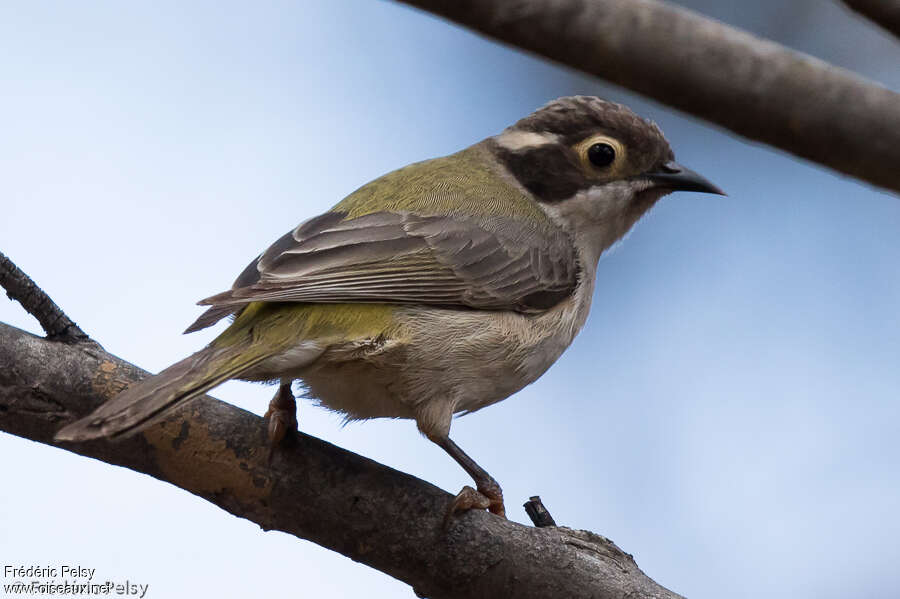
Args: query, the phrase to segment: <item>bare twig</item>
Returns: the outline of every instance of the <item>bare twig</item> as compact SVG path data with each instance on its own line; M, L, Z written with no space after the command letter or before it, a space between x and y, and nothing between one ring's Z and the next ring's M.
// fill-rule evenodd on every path
M900 95L849 72L684 9L655 0L400 0L466 26L491 37L605 79L722 126L749 139L757 140L885 188L900 192Z
M540 528L553 526L557 526L554 520L549 512L543 504L539 496L532 496L524 505L525 511L535 526Z
M460 516L445 534L440 526L451 495L423 481L303 434L296 444L277 453L271 468L267 464L266 428L262 418L206 396L191 404L189 408L134 438L115 443L103 441L63 445L64 449L139 471L182 488L264 528L284 531L334 550L410 584L418 595L436 598L515 597L521 599L591 597L598 599L621 597L672 599L679 597L647 578L630 556L601 535L559 527L535 528L520 525L484 512L471 512ZM147 373L91 344L65 344L52 342L0 323L0 430L53 446L53 435L61 425L83 415Z
M872 21L891 33L895 36L900 37L900 0L842 0L843 4Z
M28 312L37 319L49 339L71 343L86 341L90 339L29 276L22 271L6 256L0 251L0 284L6 291L8 297L19 302L24 308Z

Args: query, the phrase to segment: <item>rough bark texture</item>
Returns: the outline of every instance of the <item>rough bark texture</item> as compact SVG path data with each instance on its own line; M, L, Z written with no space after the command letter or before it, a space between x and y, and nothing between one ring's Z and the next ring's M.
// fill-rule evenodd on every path
M894 35L900 37L900 0L842 0L844 4L854 11L864 16L893 34Z
M258 523L264 530L280 530L317 543L411 584L418 595L436 598L646 598L679 598L641 573L631 556L601 535L559 527L531 528L482 512L470 512L456 519L447 532L441 531L442 516L452 496L430 484L303 434L295 445L279 452L268 467L265 425L260 417L205 396L168 420L134 438L115 443L103 441L65 445L67 450L151 475L196 494L231 513ZM147 372L108 353L93 342L67 343L40 338L0 322L0 430L51 445L53 434L63 424L83 415Z
M849 72L684 9L653 0L400 0L405 3L432 12L501 41L602 78L719 125L752 140L760 141L893 191L900 189L900 95Z
M7 297L17 301L31 314L37 319L43 329L51 339L67 342L87 341L88 337L32 280L2 253L0 253L0 286L6 290Z

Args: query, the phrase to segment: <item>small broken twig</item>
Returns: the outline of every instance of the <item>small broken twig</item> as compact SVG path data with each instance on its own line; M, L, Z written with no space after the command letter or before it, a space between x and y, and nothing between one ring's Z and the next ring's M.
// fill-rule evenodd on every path
M524 505L525 510L535 527L542 528L544 527L557 526L553 518L542 502L540 496L532 496Z
M20 269L6 256L0 251L0 284L6 291L7 296L12 300L18 301L26 311L36 318L50 340L61 341L68 343L74 343L90 341L89 336L77 326L47 294L25 273Z

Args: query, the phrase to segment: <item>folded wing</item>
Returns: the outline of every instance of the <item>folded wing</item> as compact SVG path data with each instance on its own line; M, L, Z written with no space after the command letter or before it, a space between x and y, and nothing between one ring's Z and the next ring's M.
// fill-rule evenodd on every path
M422 304L483 309L535 312L548 309L573 292L577 277L577 261L573 244L561 229L535 227L511 218L476 219L464 216L425 216L400 211L371 213L348 220L342 212L329 212L305 222L281 238L245 269L232 289L199 302L212 306L188 331L208 326L246 304L255 301L325 303L363 302L374 303Z

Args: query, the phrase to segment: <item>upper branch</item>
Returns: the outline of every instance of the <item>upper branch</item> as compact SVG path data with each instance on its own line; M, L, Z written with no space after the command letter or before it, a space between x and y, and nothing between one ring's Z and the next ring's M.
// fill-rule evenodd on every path
M195 494L236 515L258 523L263 529L284 531L341 553L410 584L419 595L435 598L497 598L537 599L587 597L606 599L622 597L672 599L680 597L656 584L639 569L632 558L603 536L561 527L529 528L483 512L469 512L456 519L448 532L442 532L442 518L452 496L433 485L308 436L300 434L296 444L278 451L271 467L267 463L266 429L262 418L206 396L190 404L188 408L135 437L114 443L103 440L61 446L67 450L151 475ZM146 376L145 372L91 344L57 344L0 323L0 430L54 446L53 435L61 425L87 413L130 383Z
M888 189L900 190L900 96L853 73L683 9L654 0L400 0L449 19L494 38L605 79L746 136Z
M8 297L19 302L28 312L36 318L49 338L55 340L69 342L87 341L89 338L62 310L27 274L22 271L6 256L0 251L0 284L6 291Z
M841 0L844 4L854 11L866 17L875 23L879 25L896 36L900 37L900 0Z

